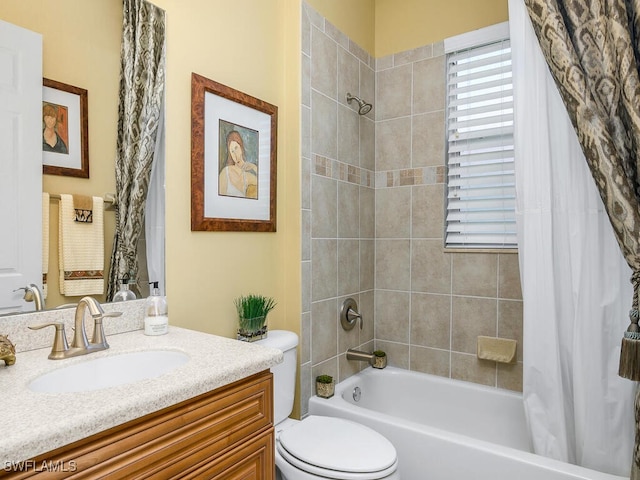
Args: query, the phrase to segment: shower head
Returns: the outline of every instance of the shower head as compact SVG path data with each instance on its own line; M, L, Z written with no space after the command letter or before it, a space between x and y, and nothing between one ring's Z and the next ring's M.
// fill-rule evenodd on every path
M349 93L347 93L346 96L347 103L351 104L352 99L356 101L358 105L358 111L359 115L365 115L370 112L372 108L372 104L366 102L356 96L353 96Z

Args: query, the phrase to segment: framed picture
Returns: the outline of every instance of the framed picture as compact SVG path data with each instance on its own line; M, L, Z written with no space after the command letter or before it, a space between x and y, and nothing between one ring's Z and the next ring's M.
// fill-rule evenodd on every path
M235 231L276 232L276 155L277 133L277 107L214 81L193 73L192 77L191 120L192 133L191 156L191 231Z
M87 90L44 78L43 82L42 121L43 173L48 174L69 176L83 178L89 178L88 134L88 95Z

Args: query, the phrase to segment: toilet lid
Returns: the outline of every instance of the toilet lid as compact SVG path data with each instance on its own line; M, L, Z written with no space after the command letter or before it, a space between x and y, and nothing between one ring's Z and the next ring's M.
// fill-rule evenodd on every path
M313 415L280 432L278 446L280 453L291 463L297 467L310 473L319 474L338 479L374 479L381 478L393 472L397 467L397 457L395 448L386 438L370 428L348 420L338 418ZM323 470L330 470L329 474Z

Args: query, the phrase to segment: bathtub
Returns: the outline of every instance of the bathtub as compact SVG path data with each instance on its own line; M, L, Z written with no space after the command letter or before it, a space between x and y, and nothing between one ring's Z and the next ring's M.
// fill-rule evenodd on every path
M522 396L512 392L391 367L381 370L368 368L336 385L334 397L327 399L312 397L309 403L309 413L350 419L369 426L387 437L397 449L399 460L399 470L403 480L454 480L463 479L486 480L622 480L627 478L603 473L540 456L532 453L528 437ZM359 392L359 400L354 400L354 390Z

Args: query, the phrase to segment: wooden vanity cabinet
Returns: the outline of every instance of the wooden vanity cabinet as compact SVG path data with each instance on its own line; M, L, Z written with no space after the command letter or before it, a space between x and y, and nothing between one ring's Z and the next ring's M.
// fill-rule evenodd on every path
M30 470L23 472L0 470L0 478L77 479L242 479L271 480L275 479L272 375L268 370L223 387L60 448L22 464Z

